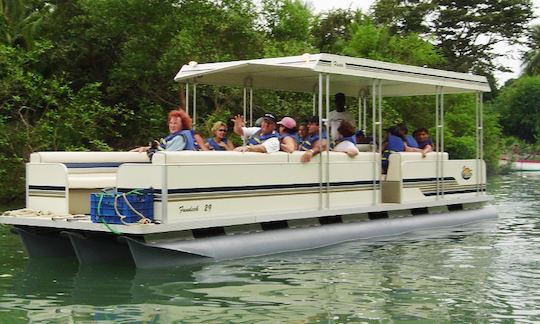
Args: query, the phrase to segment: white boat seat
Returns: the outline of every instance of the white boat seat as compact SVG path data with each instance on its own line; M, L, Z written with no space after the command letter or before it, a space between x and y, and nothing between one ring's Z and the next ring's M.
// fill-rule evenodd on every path
M288 154L284 152L277 152L269 154L250 152L244 152L246 153L231 151L180 151L178 152L157 152L152 159L152 164L169 164L214 163L246 163L255 162L278 163L288 163Z
M378 156L378 153L366 152L361 152L354 157L349 157L346 153L342 152L329 152L330 160L331 163L346 163L362 161L373 161L374 159L379 162L378 158L374 158L374 156ZM289 155L289 162L301 162L301 158L305 152L297 151ZM321 155L317 155L312 158L312 162L319 161ZM323 162L327 161L326 160L326 152L322 152Z
M88 164L88 166L92 166L92 164L99 165L100 163L105 164L110 163L108 164L133 163L148 163L149 161L146 153L128 152L35 152L30 155L30 163L57 163L72 164L74 167L77 164Z
M422 154L418 152L399 152L390 154L389 159L389 166L387 172L386 181L401 181L403 177L402 170L404 162L411 162L415 161L424 163L426 162L431 162L434 164L437 160L437 153L433 152L427 153L425 157L422 157ZM443 160L448 160L448 155L447 151L442 153L439 153Z
M70 174L68 178L69 188L74 189L98 189L116 186L116 173L91 173L87 174Z

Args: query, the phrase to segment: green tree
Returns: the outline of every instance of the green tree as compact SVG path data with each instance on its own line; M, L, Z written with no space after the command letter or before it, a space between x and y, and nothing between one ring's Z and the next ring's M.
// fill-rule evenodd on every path
M400 35L392 35L387 27L374 25L368 22L363 24L353 23L351 26L351 39L343 45L343 54L347 55L397 63L421 66L434 66L439 65L444 61L435 46L423 40L416 34Z
M313 14L307 4L299 0L263 0L260 16L262 22L260 27L266 34L264 46L264 55L267 57L272 57L288 55L298 55L304 53L313 51L312 40L310 28L313 23L314 18Z
M312 28L312 33L314 40L314 45L320 52L331 53L340 53L342 50L344 42L349 41L351 37L351 24L356 23L360 23L367 18L359 11L339 9L336 9L319 15L315 19Z
M533 18L532 2L528 0L432 0L409 0L405 1L391 0L379 0L374 6L374 18L376 22L390 27L392 32L403 34L413 32L433 37L432 42L436 45L447 60L441 67L453 71L463 72L490 73L495 70L504 70L505 68L496 64L495 59L503 55L493 52L494 45L501 42L506 42L511 44L520 42L520 38L526 30L528 22Z
M540 25L535 25L530 28L529 32L529 36L530 40L528 44L529 50L523 53L523 57L522 55L524 69L523 73L529 76L536 75L540 75Z
M540 76L526 76L515 80L510 85L503 88L498 96L494 101L494 105L501 116L501 122L504 132L508 135L514 135L528 143L532 144L540 142L540 105L538 101L540 94Z
M0 0L0 42L8 45L17 46L28 50L33 47L34 41L38 28L40 27L43 15L39 8L47 5L41 4L40 6L34 5L30 2L21 0Z

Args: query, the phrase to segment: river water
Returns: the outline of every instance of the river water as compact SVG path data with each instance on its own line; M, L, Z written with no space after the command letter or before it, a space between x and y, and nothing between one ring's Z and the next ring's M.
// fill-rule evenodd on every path
M443 322L540 323L540 174L526 176L512 174L490 179L489 189L499 212L499 219L453 229L419 232L383 241L358 241L322 249L215 263L188 268L153 271L111 266L83 267L68 259L31 261L26 257L18 238L5 227L0 227L0 323L95 323L246 322L331 323L354 322Z

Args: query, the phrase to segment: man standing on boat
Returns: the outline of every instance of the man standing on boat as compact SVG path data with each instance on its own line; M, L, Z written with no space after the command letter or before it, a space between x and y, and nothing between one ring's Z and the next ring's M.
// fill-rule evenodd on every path
M337 130L341 124L342 121L347 121L354 125L355 123L354 119L350 112L346 111L345 100L345 95L342 93L336 93L335 96L335 110L329 112L328 118L329 122L331 137L332 140L336 140L337 136Z
M263 120L260 127L245 127L245 122L243 116L238 115L233 118L234 126L233 130L237 134L242 137L246 144L246 145L236 148L235 151L246 152L250 152L271 153L279 151L280 147L279 136L276 130L277 120L272 114L268 113L263 116Z

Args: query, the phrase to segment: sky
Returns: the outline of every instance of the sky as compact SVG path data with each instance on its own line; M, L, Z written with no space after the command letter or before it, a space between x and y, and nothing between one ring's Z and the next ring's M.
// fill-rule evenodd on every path
M521 71L520 50L524 49L523 47L513 46L509 46L506 44L499 44L495 48L496 52L507 54L507 58L502 58L497 61L498 62L512 70L512 72L507 73L497 72L495 73L499 86L503 85L508 79L514 78L518 77ZM376 0L307 0L311 5L315 12L322 12L339 8L345 9L349 8L354 9L362 9L365 13ZM533 0L535 15L540 17L540 0ZM530 23L533 24L540 24L540 19L537 18Z

